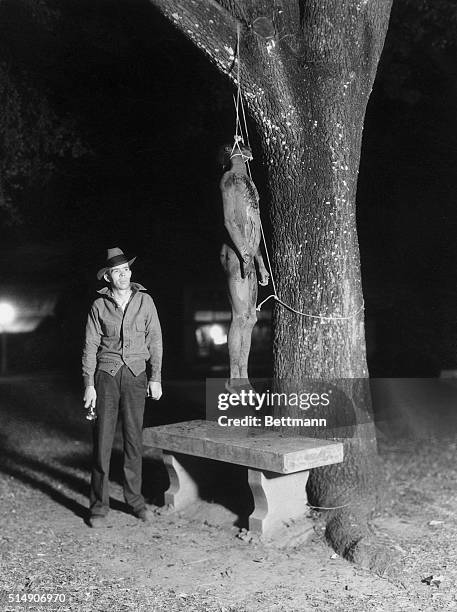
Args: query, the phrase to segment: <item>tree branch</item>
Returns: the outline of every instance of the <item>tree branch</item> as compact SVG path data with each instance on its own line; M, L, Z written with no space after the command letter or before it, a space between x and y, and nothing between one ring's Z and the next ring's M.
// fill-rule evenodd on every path
M198 47L205 52L223 73L230 74L234 64L236 51L237 29L238 25L242 28L242 23L238 20L215 0L150 0L152 4L188 38Z

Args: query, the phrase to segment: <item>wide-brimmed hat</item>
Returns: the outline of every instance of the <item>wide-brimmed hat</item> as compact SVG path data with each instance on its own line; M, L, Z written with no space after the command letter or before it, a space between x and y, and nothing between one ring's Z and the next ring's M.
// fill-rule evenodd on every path
M114 247L116 248L107 249L107 258L105 263L105 267L101 268L97 273L97 279L101 280L105 273L110 269L117 266L127 263L130 265L136 260L136 256L130 259L125 255L121 249Z

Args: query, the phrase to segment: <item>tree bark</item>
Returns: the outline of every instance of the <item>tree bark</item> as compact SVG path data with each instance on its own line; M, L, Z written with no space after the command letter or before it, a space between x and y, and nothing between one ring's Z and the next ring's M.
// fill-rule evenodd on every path
M242 91L249 110L257 125L262 144L263 161L268 167L272 237L272 264L278 296L297 311L331 318L348 317L343 320L327 320L302 316L277 304L274 309L274 378L280 391L303 385L310 379L332 386L339 400L333 405L333 416L342 411L346 416L327 430L327 437L345 439L345 461L341 465L313 470L309 482L310 503L320 506L346 506L328 514L327 535L336 551L350 558L361 560L359 544L367 534L367 519L374 506L377 455L374 426L369 417L369 395L364 381L368 376L365 351L363 301L357 233L355 200L364 117L388 25L391 0L287 0L203 1L151 0L154 4L200 47L221 70L235 80L234 60L237 26L241 31L240 58Z

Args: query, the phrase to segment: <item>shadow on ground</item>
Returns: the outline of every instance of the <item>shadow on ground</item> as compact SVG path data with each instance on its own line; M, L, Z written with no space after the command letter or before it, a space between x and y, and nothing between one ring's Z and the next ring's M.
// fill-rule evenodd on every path
M0 381L1 423L0 472L46 494L51 499L83 519L87 518L87 500L89 491L91 456L91 423L85 419L85 412L82 408L80 387L75 381L58 376L18 377ZM164 397L158 403L146 399L144 423L145 427L204 417L205 382L175 381L164 385ZM216 489L207 487L205 479L201 483L201 499L220 504L238 516L237 526L247 526L247 519L253 508L253 500L247 481L246 470L240 467L221 464L217 462L206 462L204 472L217 472L217 481L222 485ZM143 493L147 502L161 506L169 484L168 477L159 453L150 453L146 449L143 462ZM110 479L118 495L110 497L111 509L129 513L128 507L122 500L123 459L121 434L118 426L110 467ZM186 458L190 471L195 471L202 460L195 458Z

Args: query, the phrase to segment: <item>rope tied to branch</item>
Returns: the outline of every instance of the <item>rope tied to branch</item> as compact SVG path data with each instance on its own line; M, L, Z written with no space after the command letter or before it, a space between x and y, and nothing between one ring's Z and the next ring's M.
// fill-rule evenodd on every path
M240 155L244 158L247 168L249 178L253 181L249 160L242 152L240 144L246 142L248 147L252 151L250 143L241 85L241 72L240 67L241 63L240 46L241 30L239 22L237 28L236 60L237 62L237 91L234 100L236 119L234 142L230 156L230 158ZM364 299L359 308L347 316L335 315L310 314L294 308L285 302L278 296L275 278L273 272L267 243L259 210L260 228L273 290L273 293L263 300L257 305L256 310L260 311L263 305L271 299L275 300L279 304L288 310L303 317L321 320L322 322L331 321L346 321L356 318L364 309ZM241 124L240 115L240 109L243 120L243 125ZM239 152L235 153L236 148Z

